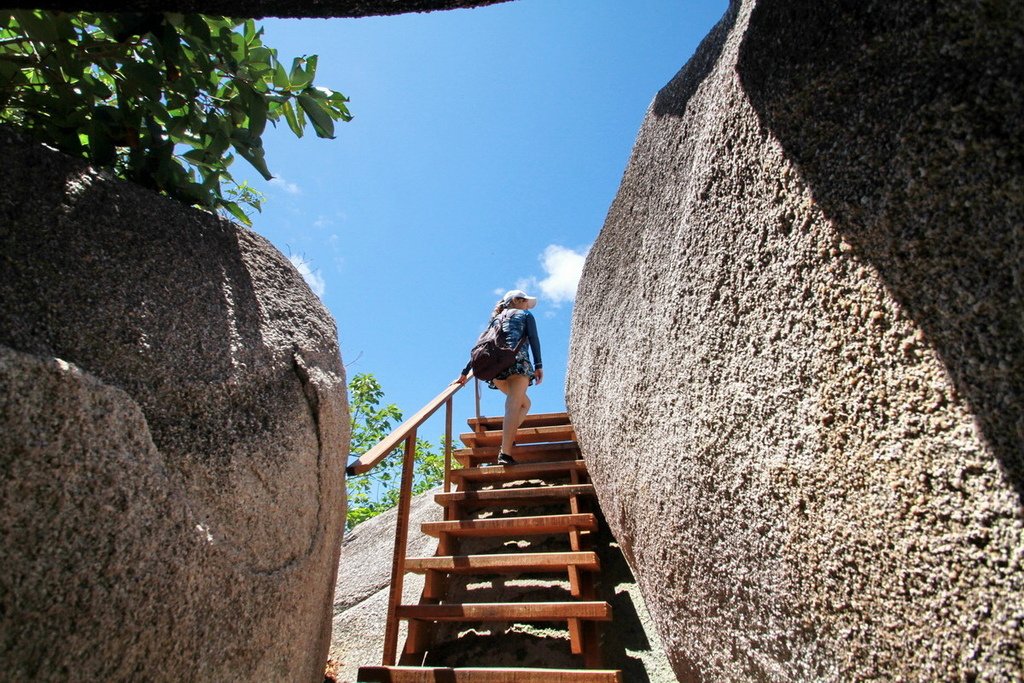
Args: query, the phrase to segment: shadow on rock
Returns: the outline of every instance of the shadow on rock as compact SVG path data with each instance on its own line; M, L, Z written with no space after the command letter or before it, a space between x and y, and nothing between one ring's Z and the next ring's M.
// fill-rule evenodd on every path
M873 266L939 354L959 394L971 404L976 423L1020 496L1024 500L1024 330L1024 231L1024 90L1024 54L1020 39L1024 8L1020 3L990 3L982 10L970 3L879 2L826 4L809 1L765 0L754 8L740 53L738 74L763 127L780 142L786 154L799 168L821 208L860 258Z

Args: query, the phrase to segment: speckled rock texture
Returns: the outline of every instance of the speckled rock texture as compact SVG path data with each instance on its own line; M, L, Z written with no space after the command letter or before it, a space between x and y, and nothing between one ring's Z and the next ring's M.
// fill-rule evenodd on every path
M343 469L348 433L345 381L333 320L287 260L259 236L211 215L181 206L0 129L0 251L4 263L0 287L0 440L0 659L6 680L321 680L330 642L331 602L345 513Z
M135 12L162 12L199 13L254 18L273 17L312 18L347 17L362 17L469 8L501 3L509 0L317 0L313 2L306 0L137 0L130 5ZM114 12L124 11L125 5L122 0L35 0L30 7L66 11L91 11Z
M587 261L575 304L566 399L605 514L634 570L680 680L1019 680L1024 667L1024 510L1024 63L1024 3L896 0L823 4L806 0L736 0L684 69L654 98L616 198Z

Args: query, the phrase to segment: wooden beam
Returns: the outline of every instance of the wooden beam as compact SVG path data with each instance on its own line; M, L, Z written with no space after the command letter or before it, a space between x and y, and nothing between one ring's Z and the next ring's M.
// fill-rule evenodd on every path
M397 616L402 619L419 619L431 621L560 621L571 619L582 619L606 621L612 618L611 606L607 602L599 601L572 601L574 602L504 603L475 603L432 605L400 605L397 609Z
M462 519L434 522L426 522L421 525L423 533L433 536L446 535L460 537L507 537L541 535L567 533L574 529L593 531L597 528L596 516L590 513L578 515L548 515L460 520Z
M520 427L534 427L570 424L568 414L564 412L558 413L544 413L528 414L524 419ZM474 432L498 429L502 428L503 416L490 416L492 417L471 418L467 421L468 425Z
M406 420L379 443L360 457L356 462L346 468L347 476L354 476L365 473L371 470L400 444L421 424L442 406L457 392L464 386L453 382L414 415Z
M406 554L416 440L416 430L414 427L406 440L398 506L392 568L382 664L387 665L396 663L397 654L398 626L397 610L402 598L405 560Z
M526 487L451 492L434 494L435 501L440 505L445 506L455 502L467 507L491 507L502 505L513 507L519 505L542 504L546 502L569 499L575 496L594 496L595 492L592 484Z
M507 554L456 555L410 558L406 560L406 571L431 574L441 571L451 573L475 573L479 574L500 573L538 573L562 571L571 566L580 571L599 571L600 563L596 553L591 551L581 552L515 553Z
M613 670L580 670L525 668L439 668L417 667L359 667L358 680L363 683L622 683L621 671Z
M546 426L523 428L518 429L515 436L515 442L521 444L545 442L567 442L576 441L576 434L574 428L570 425L556 425L554 426ZM482 432L469 432L460 434L460 438L468 447L487 446L493 446L501 443L502 434L501 430L490 430Z
M461 468L452 472L451 476L454 481L459 482L489 483L513 481L530 478L538 478L544 475L566 474L575 471L586 471L586 463L581 460L566 460L562 461L517 464L516 466L502 466Z

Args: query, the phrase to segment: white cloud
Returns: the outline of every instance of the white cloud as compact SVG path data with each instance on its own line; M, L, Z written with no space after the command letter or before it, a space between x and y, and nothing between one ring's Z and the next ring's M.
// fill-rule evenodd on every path
M302 256L293 254L289 256L289 259L302 276L306 282L317 296L322 298L325 291L325 281L319 270L314 271L311 267L309 262Z
M289 194L301 194L301 188L295 183L285 180L282 176L272 178L269 182L270 186L279 187Z
M517 289L522 290L528 293L535 292L538 286L538 282L536 277L532 277L518 279L515 283L513 289Z
M546 247L540 258L543 267L547 276L538 283L542 295L557 305L574 300L578 284L589 247L578 252L554 243Z

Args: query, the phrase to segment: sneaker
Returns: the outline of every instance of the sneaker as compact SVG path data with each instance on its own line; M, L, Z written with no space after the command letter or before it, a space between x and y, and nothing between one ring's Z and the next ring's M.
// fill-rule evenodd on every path
M503 453L499 453L497 460L498 464L503 465L513 465L517 463L510 455Z

